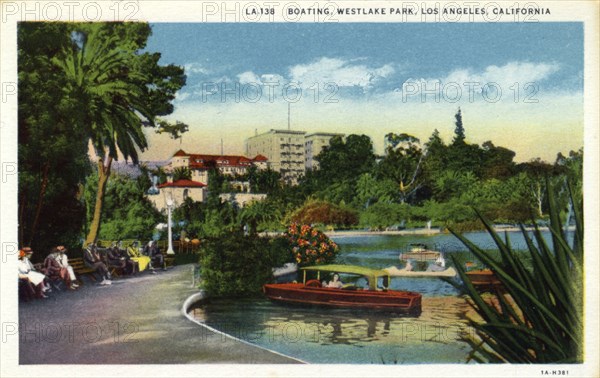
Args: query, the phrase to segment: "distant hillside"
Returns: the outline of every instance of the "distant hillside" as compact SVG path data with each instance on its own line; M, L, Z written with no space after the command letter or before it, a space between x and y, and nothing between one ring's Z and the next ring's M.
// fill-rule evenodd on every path
M132 178L137 178L141 173L139 165L135 165L130 162L122 161L113 161L112 166L112 172L116 174L128 176ZM144 165L148 167L151 171L158 167L166 165L170 161L166 160L164 161L140 161L140 165Z

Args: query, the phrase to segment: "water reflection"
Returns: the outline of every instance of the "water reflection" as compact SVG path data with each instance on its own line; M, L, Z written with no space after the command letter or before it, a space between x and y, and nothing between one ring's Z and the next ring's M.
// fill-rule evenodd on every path
M194 316L199 320L215 328L243 340L311 362L322 363L390 363L465 362L469 347L460 341L469 328L464 316L467 306L463 299L453 297L424 299L423 313L419 318L401 317L385 313L353 312L348 310L292 307L274 304L265 300L216 300L194 311Z
M465 318L469 307L450 284L434 278L394 278L391 283L392 289L417 291L423 295L422 312L419 317L400 317L368 312L353 312L345 310L293 307L273 304L265 299L216 300L192 312L198 320L243 340L313 363L372 363L381 364L410 363L464 363L472 349L461 339L473 331ZM383 268L399 264L399 254L404 246L413 243L438 244L446 255L453 255L469 261L471 257L461 243L449 235L429 236L367 236L334 238L341 248L337 263L359 265L374 268ZM465 235L483 249L493 248L493 242L486 233L473 233ZM513 245L524 245L524 240L519 233L510 234ZM549 239L549 233L543 235Z

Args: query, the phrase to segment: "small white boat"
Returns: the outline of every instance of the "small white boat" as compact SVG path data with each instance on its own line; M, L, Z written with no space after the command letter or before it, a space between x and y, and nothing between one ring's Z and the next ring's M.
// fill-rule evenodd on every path
M418 243L408 245L410 246L410 252L400 253L399 258L402 261L412 260L417 261L434 261L438 263L444 259L442 253L438 251L431 250L424 244ZM445 266L445 262L444 260L443 266Z
M429 249L425 244L419 243L409 244L410 252L401 253L399 256L400 261L406 263L405 267L401 269L394 266L385 269L391 276L404 277L454 277L458 274L455 269L451 267L446 269L446 260L441 252ZM426 263L426 268L420 263ZM416 267L422 267L418 270L415 270Z
M452 267L439 271L416 271L412 270L400 269L394 266L382 269L390 274L390 276L397 277L451 277L455 277L457 274L456 270Z

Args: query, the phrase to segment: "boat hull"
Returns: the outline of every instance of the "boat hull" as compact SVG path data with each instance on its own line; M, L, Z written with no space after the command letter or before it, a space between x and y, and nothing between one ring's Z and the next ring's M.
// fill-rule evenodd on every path
M405 291L396 291L390 290L386 291L364 290L357 289L351 290L317 287L310 287L297 283L287 284L267 284L262 287L266 296L274 302L297 305L363 310L375 310L420 316L421 310L421 294Z
M485 270L473 270L465 273L470 278L471 282L476 289L480 291L491 291L499 289L502 287L502 283L495 275L491 270L483 269Z
M388 268L382 269L389 273L393 277L404 277L425 278L446 277L451 278L457 275L456 271L452 266L446 269L441 271L407 271L393 266Z
M398 256L400 260L409 260L409 259L417 261L435 261L442 256L440 252L434 251L421 251L417 252L412 252L402 253Z

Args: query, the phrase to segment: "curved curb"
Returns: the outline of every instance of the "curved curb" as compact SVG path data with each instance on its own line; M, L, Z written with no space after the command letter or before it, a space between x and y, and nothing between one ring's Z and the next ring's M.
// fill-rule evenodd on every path
M190 315L188 311L191 306L195 303L203 300L207 298L206 292L200 290L200 292L193 294L184 301L181 311L184 316L185 317L192 322L201 326L217 334L219 334L241 343L284 357L298 362L304 364L308 364L308 362L302 360L276 351L268 348L257 345L223 332L212 327L195 319Z

